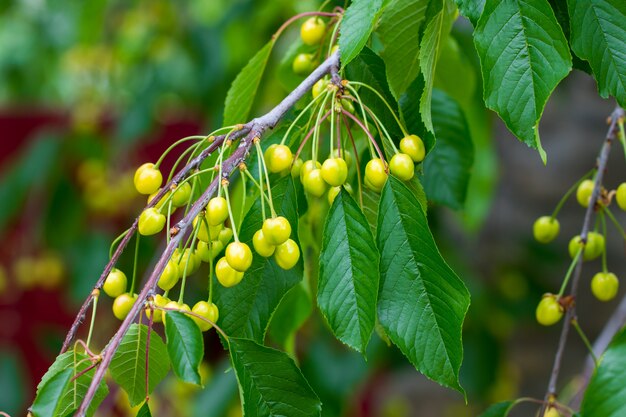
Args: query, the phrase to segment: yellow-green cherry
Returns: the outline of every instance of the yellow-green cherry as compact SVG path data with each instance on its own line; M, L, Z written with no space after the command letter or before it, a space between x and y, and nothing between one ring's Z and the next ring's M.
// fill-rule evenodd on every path
M264 156L267 167L270 172L274 173L278 173L286 171L289 169L293 161L293 156L291 151L289 147L285 145L275 145L270 152L268 148Z
M134 175L134 184L137 191L141 194L149 195L154 193L160 188L163 179L160 171L151 163L145 163L137 169Z
M178 268L177 260L170 259L163 270L159 279L157 283L158 286L165 291L169 290L174 287L177 283L180 277L179 266Z
M173 192L172 197L172 205L175 207L181 207L186 205L189 201L191 194L191 187L189 182L184 182L176 187Z
M381 191L386 181L388 176L386 171L384 162L380 159L374 158L367 163L365 170L365 182L367 186L377 192Z
M321 169L317 168L310 171L305 177L303 183L304 190L313 196L317 197L321 197L325 193L327 189L327 184L322 177L322 173Z
M213 303L209 303L206 301L201 301L196 303L191 310L194 313L208 320L208 321L203 320L193 315L189 315L192 319L198 326L202 332L207 331L214 326L208 322L216 323L219 317L219 311L217 306Z
M308 53L301 53L296 56L292 64L292 69L295 74L300 75L307 75L314 69L315 63L313 55Z
M127 287L127 278L125 274L120 270L116 268L113 268L108 275L102 287L102 288L107 295L113 298L117 297L125 292Z
M289 239L282 244L277 246L274 254L274 258L277 264L283 269L288 270L294 267L297 263L300 257L300 252L298 246L294 240Z
M124 320L127 316L132 308L137 297L137 295L132 295L128 293L124 293L115 298L112 307L113 313L116 318L120 320Z
M562 318L563 314L563 308L560 304L555 296L551 294L545 294L539 303L536 310L536 318L539 323L545 326L549 326L557 323Z
M592 195L594 187L594 182L591 180L583 180L579 185L576 192L576 197L578 202L581 206L586 207L589 205L589 201Z
M217 278L221 285L228 288L238 284L243 279L244 273L237 271L231 267L225 257L221 257L218 261L215 266L215 273Z
M341 158L328 158L323 164L321 169L321 173L324 180L331 186L338 186L342 185L346 181L348 173L348 168L345 160Z
M302 24L300 32L303 43L310 46L319 44L322 40L324 36L326 29L326 25L324 21L318 17L311 17Z
M411 179L414 175L414 166L413 161L409 155L402 153L396 153L391 159L389 163L389 169L391 173L403 181L407 181Z
M217 226L223 223L227 219L229 214L228 209L228 204L226 199L222 197L213 197L209 202L207 206L206 215L207 220L210 226Z
M263 235L267 242L273 245L278 245L284 243L290 236L292 231L291 226L289 222L284 216L278 216L273 218L269 218L265 220L262 226Z
M252 253L248 245L242 242L231 242L226 248L225 257L229 265L235 270L241 272L245 272L251 266L252 260Z
M139 218L138 225L138 230L140 234L145 236L157 234L162 230L165 225L166 221L166 217L162 214L155 208L149 208L144 210L141 214Z
M167 298L159 294L156 294L153 299L153 305L156 307L164 307L171 301ZM154 313L152 319L154 323L159 323L163 321L163 311L154 307L152 310ZM151 314L151 309L147 305L145 309L146 316L149 321Z
M253 234L253 246L256 252L260 255L266 258L270 256L274 253L276 247L268 241L264 234L262 228Z
M400 140L400 149L402 153L409 155L412 160L417 163L421 162L425 156L425 148L424 144L422 140L419 136L415 135L409 135Z
M591 288L592 292L597 299L601 301L609 301L613 299L617 294L619 287L619 281L617 277L614 273L606 272L600 272L595 274L591 281Z
M560 225L557 219L550 216L543 216L538 218L535 222L533 226L533 233L534 237L538 242L543 243L548 243L555 239L558 235L560 229Z

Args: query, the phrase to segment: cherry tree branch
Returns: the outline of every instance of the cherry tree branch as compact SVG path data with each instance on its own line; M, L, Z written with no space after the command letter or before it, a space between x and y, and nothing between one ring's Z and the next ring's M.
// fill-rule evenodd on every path
M570 295L572 302L568 305L549 381L547 390L539 416L543 416L547 406L556 398L557 384L570 325L572 320L576 318L576 306L575 301L582 272L583 256L579 256L573 275ZM580 235L582 241L585 245L587 242L587 238L597 206L598 197L600 196L601 189L611 147L613 141L616 137L617 131L617 121L625 116L624 110L618 106L612 113L610 117L610 125L604 140L597 163L597 174L594 182L594 186L589 205L586 210Z
M89 387L75 415L79 417L84 417L100 383L103 379L106 371L125 334L138 315L150 295L154 293L157 281L178 244L188 230L194 219L207 204L216 191L221 178L215 178L197 201L192 205L187 215L174 226L173 235L137 298L129 313L101 353L101 360ZM269 129L273 129L292 106L310 90L317 81L327 74L333 75L339 63L339 52L332 55L318 67L275 107L263 116L256 118L244 125L248 133L241 140L238 147L229 158L224 161L222 167L223 176L227 178L246 159L255 140L259 138ZM111 262L103 273L96 286L101 285L108 272L112 267ZM205 158L216 148L216 140L207 150ZM185 176L178 173L175 178L179 180ZM159 195L151 201L159 202ZM136 228L138 220L132 225ZM130 230L128 235L133 234Z

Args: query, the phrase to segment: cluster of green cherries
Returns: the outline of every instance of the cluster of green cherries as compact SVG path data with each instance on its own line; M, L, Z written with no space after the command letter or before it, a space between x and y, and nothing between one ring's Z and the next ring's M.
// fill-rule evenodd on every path
M301 26L300 31L301 38L303 43L308 46L322 45L327 29L327 25L324 20L318 16L307 19ZM292 63L292 69L295 74L300 75L307 75L319 65L319 61L313 53L299 53L294 59Z
M598 204L601 210L608 210L608 205L614 198L619 208L626 211L626 182L619 185L616 190L609 192L603 190L601 198L592 203L591 199L594 188L594 180L584 179L577 184L571 191L575 190L578 203L583 207L587 207L591 204ZM602 256L606 257L605 235L595 230L588 232L586 241L579 235L573 237L568 244L568 250L573 262L577 262L580 256L583 261L592 261ZM590 285L592 294L600 301L610 301L616 296L619 288L619 280L615 274L606 270L606 258L603 258L603 271L596 273L593 277ZM543 296L536 309L536 318L539 323L547 326L552 325L560 321L564 313L564 307L560 301L562 294L555 295L548 293ZM533 234L536 240L541 243L548 243L552 241L559 235L560 225L556 217L559 208L570 193L567 193L555 213L551 216L543 216L537 219L533 226Z
M183 278L196 272L203 262L212 263L223 251L224 255L215 264L214 273L219 283L225 287L233 287L242 281L244 274L252 265L253 257L250 247L239 240L233 229L225 225L231 212L228 199L219 195L210 199L205 209L193 221L194 247L176 248L160 275L156 285L166 293L154 295L145 309L147 316L155 322L161 322L166 319L161 310L191 311L190 317L196 322L202 331L209 330L219 317L218 307L210 301L200 301L191 308L184 303L171 300L165 295ZM273 256L277 264L285 270L293 268L300 258L300 251L297 243L291 238L291 225L285 217L274 215L264 220L262 227L254 235L252 243L255 250L262 257ZM192 188L186 180L177 185L173 185L158 203L142 212L138 221L138 233L145 236L154 235L162 231L167 223L167 217L165 211L170 214L178 208L188 205L192 194ZM107 277L102 288L106 294L115 299L112 308L115 317L122 320L127 316L138 296L127 291L128 283L126 275L119 269L113 268ZM141 194L148 195L148 203L159 193L163 180L162 174L154 164L146 163L139 167L134 176L135 189ZM228 186L228 181L222 180L220 191Z

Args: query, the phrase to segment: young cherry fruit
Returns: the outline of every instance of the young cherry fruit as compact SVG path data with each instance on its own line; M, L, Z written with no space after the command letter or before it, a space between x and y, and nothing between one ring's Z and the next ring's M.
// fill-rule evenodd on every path
M586 207L589 205L589 201L592 195L594 187L594 182L588 179L581 182L578 187L576 193L576 197L578 202L581 206Z
M164 207L166 208L165 203L167 200L170 194L169 190L161 199L161 200L157 202L154 206L156 209L160 209ZM161 189L160 188L148 196L147 201L147 203L149 203L155 198L157 194ZM172 212L174 212L176 208L172 203Z
M153 163L145 163L137 169L134 175L134 184L137 191L141 194L149 195L157 191L161 185L163 180L162 175L158 168L157 169Z
M308 175L309 173L315 169L319 169L321 168L321 164L319 162L311 160L307 160L309 161L304 162L299 172L301 182L304 184L305 179Z
M127 287L127 278L125 274L120 270L116 268L113 268L108 275L102 287L102 288L107 295L113 298L117 297L125 292Z
M137 296L136 294L132 295L128 293L124 293L115 298L112 306L112 310L115 317L120 320L124 320L132 308L136 300Z
M312 88L312 94L313 98L316 98L325 91L326 91L328 84L329 86L329 82L326 78L322 78L315 83Z
M165 291L167 291L174 287L177 283L181 275L178 267L177 260L170 259L166 265L157 283L158 286Z
M409 155L412 160L417 163L421 162L425 156L425 147L423 142L419 136L415 135L409 135L400 140L400 149L402 153Z
M233 232L231 228L225 227L219 232L218 236L218 240L224 245L225 245L231 240L233 236Z
M389 168L390 172L400 179L404 181L409 181L414 175L414 166L413 161L409 155L402 153L396 153L391 159L389 163Z
M208 223L208 219L205 219L206 215L205 217L200 215L193 219L193 226L194 228L198 227L197 237L199 241L208 242L217 238L223 229L223 224L219 224L211 227ZM196 226L199 221L201 222L201 226Z
M589 261L597 258L605 251L605 241L604 236L596 232L589 232L587 236L587 242L584 246L580 236L576 236L571 239L568 246L568 250L571 257L574 258L580 249L583 248L583 261Z
M162 230L165 225L166 221L166 217L162 214L155 208L148 208L142 212L139 218L138 225L138 230L140 234L146 236L153 235L158 233Z
M558 412L556 408L552 407L552 408L547 409L544 413L543 417L561 417L561 414Z
M377 158L374 158L367 163L365 170L365 182L368 187L377 192L381 191L387 179L388 175L385 169L385 165L383 161Z
M185 182L175 187L177 188L173 191L172 200L172 205L175 207L181 207L186 205L189 201L191 194L191 186L189 182Z
M297 263L300 257L300 252L298 246L294 240L289 239L282 244L277 246L274 254L274 258L277 264L283 269L288 270L294 267Z
M170 302L169 298L163 296L159 294L156 294L153 299L153 303L155 307L163 307ZM154 313L152 319L154 323L159 323L163 321L163 311L155 308L152 310ZM151 309L146 305L145 312L146 316L149 321L151 314Z
M180 256L180 252L175 253L176 258L175 259L176 261L180 260L178 264L179 276L182 278L183 275L189 276L195 273L199 268L201 264L201 260L199 258L191 248L186 248L182 253L182 259Z
M308 173L304 179L303 184L304 190L310 194L315 197L321 197L325 193L327 188L327 184L322 177L322 173L321 169L317 168L312 170Z
M345 160L341 158L330 158L323 162L321 170L321 174L323 179L331 186L338 186L342 185L346 181L348 173L348 168Z
M273 145L265 152L264 156L265 162L269 171L273 173L278 173L283 172L289 169L293 161L293 156L291 151L288 146L284 145Z
M209 303L206 301L199 301L193 307L191 311L208 320L213 323L217 322L219 315L219 311L217 306L213 303ZM214 326L212 324L197 317L192 315L189 315L192 319L198 326L202 332L207 331Z
M221 285L228 288L238 284L242 279L245 273L237 271L231 267L225 257L221 257L218 261L215 266L215 272L217 279Z
M264 237L267 242L272 245L278 245L284 243L290 236L292 231L291 226L289 222L285 217L281 216L276 217L267 219L263 222L262 229Z
M293 163L291 169L291 175L293 179L295 179L299 177L302 168L304 163L302 159L301 158L297 158Z
M536 319L541 325L548 326L552 325L558 322L562 318L563 314L563 308L558 301L554 295L550 294L545 294L539 303L536 310Z
M595 274L591 281L591 288L592 292L597 299L601 301L609 301L613 299L617 294L619 287L619 281L617 277L614 273L604 272L600 272Z
M313 54L305 53L301 53L296 56L292 64L292 68L293 72L297 75L307 75L313 70L316 65L314 59Z
M228 208L228 204L226 199L222 197L213 197L209 202L207 206L206 214L206 218L210 226L216 226L220 225L227 219L229 215Z
M322 40L324 36L326 29L326 25L324 21L318 17L315 16L308 19L302 24L300 32L303 43L310 46L319 44Z
M231 242L226 248L225 257L229 265L235 270L240 272L244 272L250 268L252 261L252 253L248 245L242 242Z
M537 219L533 225L533 233L534 237L538 242L543 243L548 243L555 239L558 235L560 229L560 225L557 219L550 216L542 216Z
M269 242L264 233L262 229L261 229L254 233L253 240L253 246L256 252L260 255L266 258L270 256L274 253L276 246Z
M626 211L626 182L624 182L619 185L616 191L616 193L615 198L618 205L622 210Z

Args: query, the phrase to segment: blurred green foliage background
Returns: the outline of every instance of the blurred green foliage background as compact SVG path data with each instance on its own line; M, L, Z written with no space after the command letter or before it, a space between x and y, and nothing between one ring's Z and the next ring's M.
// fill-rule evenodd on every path
M36 384L55 356L80 302L88 294L106 262L110 243L132 220L145 201L134 193L131 176L137 164L154 159L176 139L219 127L226 92L238 71L286 19L297 13L317 9L320 3L312 0L146 0L128 1L8 0L0 4L0 237L0 410L21 416L33 397ZM562 192L593 164L595 148L583 136L601 138L610 104L599 100L589 79L577 74L562 87L545 115L544 143L554 165L546 171L535 154L512 139L500 125L495 128L495 143L486 121L477 148L476 180L466 215L435 207L429 213L440 247L472 292L472 304L465 330L465 357L461 380L469 395L469 406L456 394L442 389L415 372L397 350L388 348L375 336L366 360L335 342L319 315L313 314L299 334L296 351L303 371L324 404L324 416L475 416L484 404L525 394L541 396L558 332L537 328L533 319L534 305L543 292L555 289L566 266L565 243L582 221L582 213L574 204L566 206L563 241L547 248L532 244L530 232L533 218L550 211ZM238 416L236 384L216 336L208 334L204 391L175 381L173 377L164 382L152 400L157 416ZM297 79L288 69L298 31L295 25L278 44L257 100L257 109L267 108L281 99ZM123 393L116 391L104 402L100 416L125 415L129 412ZM117 324L103 300L96 342L102 347ZM475 56L464 23L455 28L454 36L470 58ZM158 242L144 238L140 254L147 264L158 247ZM586 353L576 340L571 354L571 376ZM480 84L475 58L467 69ZM587 322L592 337L600 327L600 320ZM130 267L132 259L123 256L121 265ZM596 311L608 314L612 308L604 306ZM499 169L495 160L496 152L502 162Z

